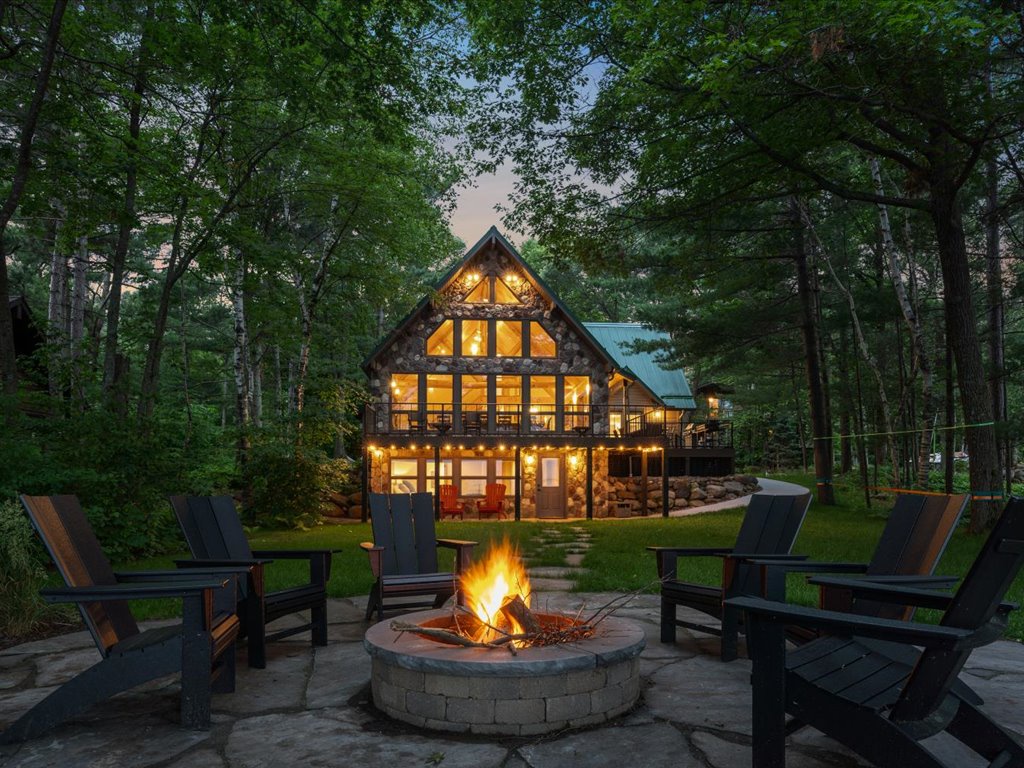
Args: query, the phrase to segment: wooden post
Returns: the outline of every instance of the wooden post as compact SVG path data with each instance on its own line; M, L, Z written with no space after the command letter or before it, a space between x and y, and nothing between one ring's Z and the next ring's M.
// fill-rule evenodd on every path
M593 502L593 447L588 445L586 451L586 520L592 520L594 515Z
M515 483L514 506L514 518L517 522L521 520L521 493L522 489L521 462L521 450L520 446L516 446L515 451L514 471Z
M367 447L364 451L364 457L361 480L362 492L361 515L361 522L365 523L368 519L368 503L369 483L371 475L372 463L372 450Z
M440 486L440 437L434 445L434 508L435 520L440 520L440 494L439 490Z
M785 764L785 640L783 625L754 618L748 622L748 637L751 644L764 650L755 656L751 675L753 720L752 725L752 759L754 768L783 768Z
M641 491L640 495L641 507L641 515L648 516L648 459L646 450L641 447Z
M662 517L669 518L669 485L668 462L667 450L663 447L661 452L662 470Z

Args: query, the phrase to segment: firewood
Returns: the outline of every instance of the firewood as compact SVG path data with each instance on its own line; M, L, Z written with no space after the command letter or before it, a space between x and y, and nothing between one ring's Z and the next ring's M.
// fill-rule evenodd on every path
M523 630L523 635L532 636L541 633L542 629L540 623L519 595L513 597L505 601L499 610L505 617L515 620Z

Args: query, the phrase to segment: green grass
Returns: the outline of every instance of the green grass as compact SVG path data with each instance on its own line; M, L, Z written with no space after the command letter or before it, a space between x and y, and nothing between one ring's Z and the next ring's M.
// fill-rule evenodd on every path
M732 546L744 512L740 509L682 518L640 518L621 520L600 520L577 523L592 534L592 548L587 552L583 565L587 570L576 582L577 591L657 591L654 556L644 548L651 545L704 546ZM890 501L878 500L867 510L862 493L852 488L838 488L839 505L830 508L813 503L793 551L821 560L867 561L883 528ZM329 593L336 597L368 594L372 581L365 554L359 548L359 542L372 539L369 524L323 526L307 531L254 532L250 537L253 548L339 548L344 551L334 557ZM530 521L517 524L506 522L438 522L438 537L480 541L477 551L505 536L517 544L533 565L561 565L564 548L545 546L545 529L558 529L566 541L571 537L567 527ZM948 575L964 576L985 539L981 536L970 535L963 524L954 535L936 571ZM721 561L717 558L684 558L679 561L679 574L682 579L712 584L720 581ZM267 582L270 590L298 582L306 576L304 562L277 561L268 568ZM792 575L787 586L788 600L813 605L817 600L817 589L807 584L804 575ZM134 606L141 618L174 615L176 608L172 602L151 601ZM149 559L126 565L121 569L171 568L173 559L187 555L183 554ZM1024 641L1024 611L1013 612L1006 636ZM1019 576L1010 589L1007 600L1024 603L1024 576ZM442 567L451 567L452 551L440 549ZM790 475L777 478L808 484L808 476Z

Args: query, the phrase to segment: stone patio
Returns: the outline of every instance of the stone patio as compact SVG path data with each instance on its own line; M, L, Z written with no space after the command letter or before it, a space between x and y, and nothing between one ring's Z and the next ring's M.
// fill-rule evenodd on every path
M643 595L616 614L640 623L648 644L641 656L642 692L640 703L631 711L604 726L537 737L493 737L438 734L389 720L373 708L369 700L370 659L363 648L365 597L330 601L330 645L313 650L306 634L270 645L267 670L249 670L241 659L236 694L215 696L213 725L208 732L183 731L177 725L177 682L173 677L127 692L43 737L23 745L0 748L0 764L9 768L33 766L120 766L124 768L253 768L299 764L315 766L426 766L488 768L562 768L567 765L726 768L749 765L750 702L749 661L717 662L717 639L680 630L676 646L658 643L657 596ZM87 633L81 632L21 645L0 652L0 728L57 685L99 658ZM972 654L964 678L986 699L986 708L1003 724L1024 735L1024 646L1003 640ZM860 760L817 732L807 728L794 736L787 755L792 768L858 766ZM583 605L598 608L614 595L555 592L538 595L537 608L575 612ZM957 756L959 745L953 739L935 738L933 748ZM964 755L952 763L966 767L982 764Z

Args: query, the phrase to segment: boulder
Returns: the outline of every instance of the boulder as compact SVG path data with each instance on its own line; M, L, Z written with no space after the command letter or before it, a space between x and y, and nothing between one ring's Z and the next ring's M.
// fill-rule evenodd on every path
M689 499L691 502L691 506L693 501L702 501L708 497L704 490L697 485L693 485L690 489Z
M688 507L701 507L705 505L705 502L699 500L691 499L688 503Z
M745 491L743 484L733 480L726 480L723 484L723 486L727 492L737 495L743 495Z
M705 490L708 497L715 499L724 497L726 490L723 486L709 483Z

